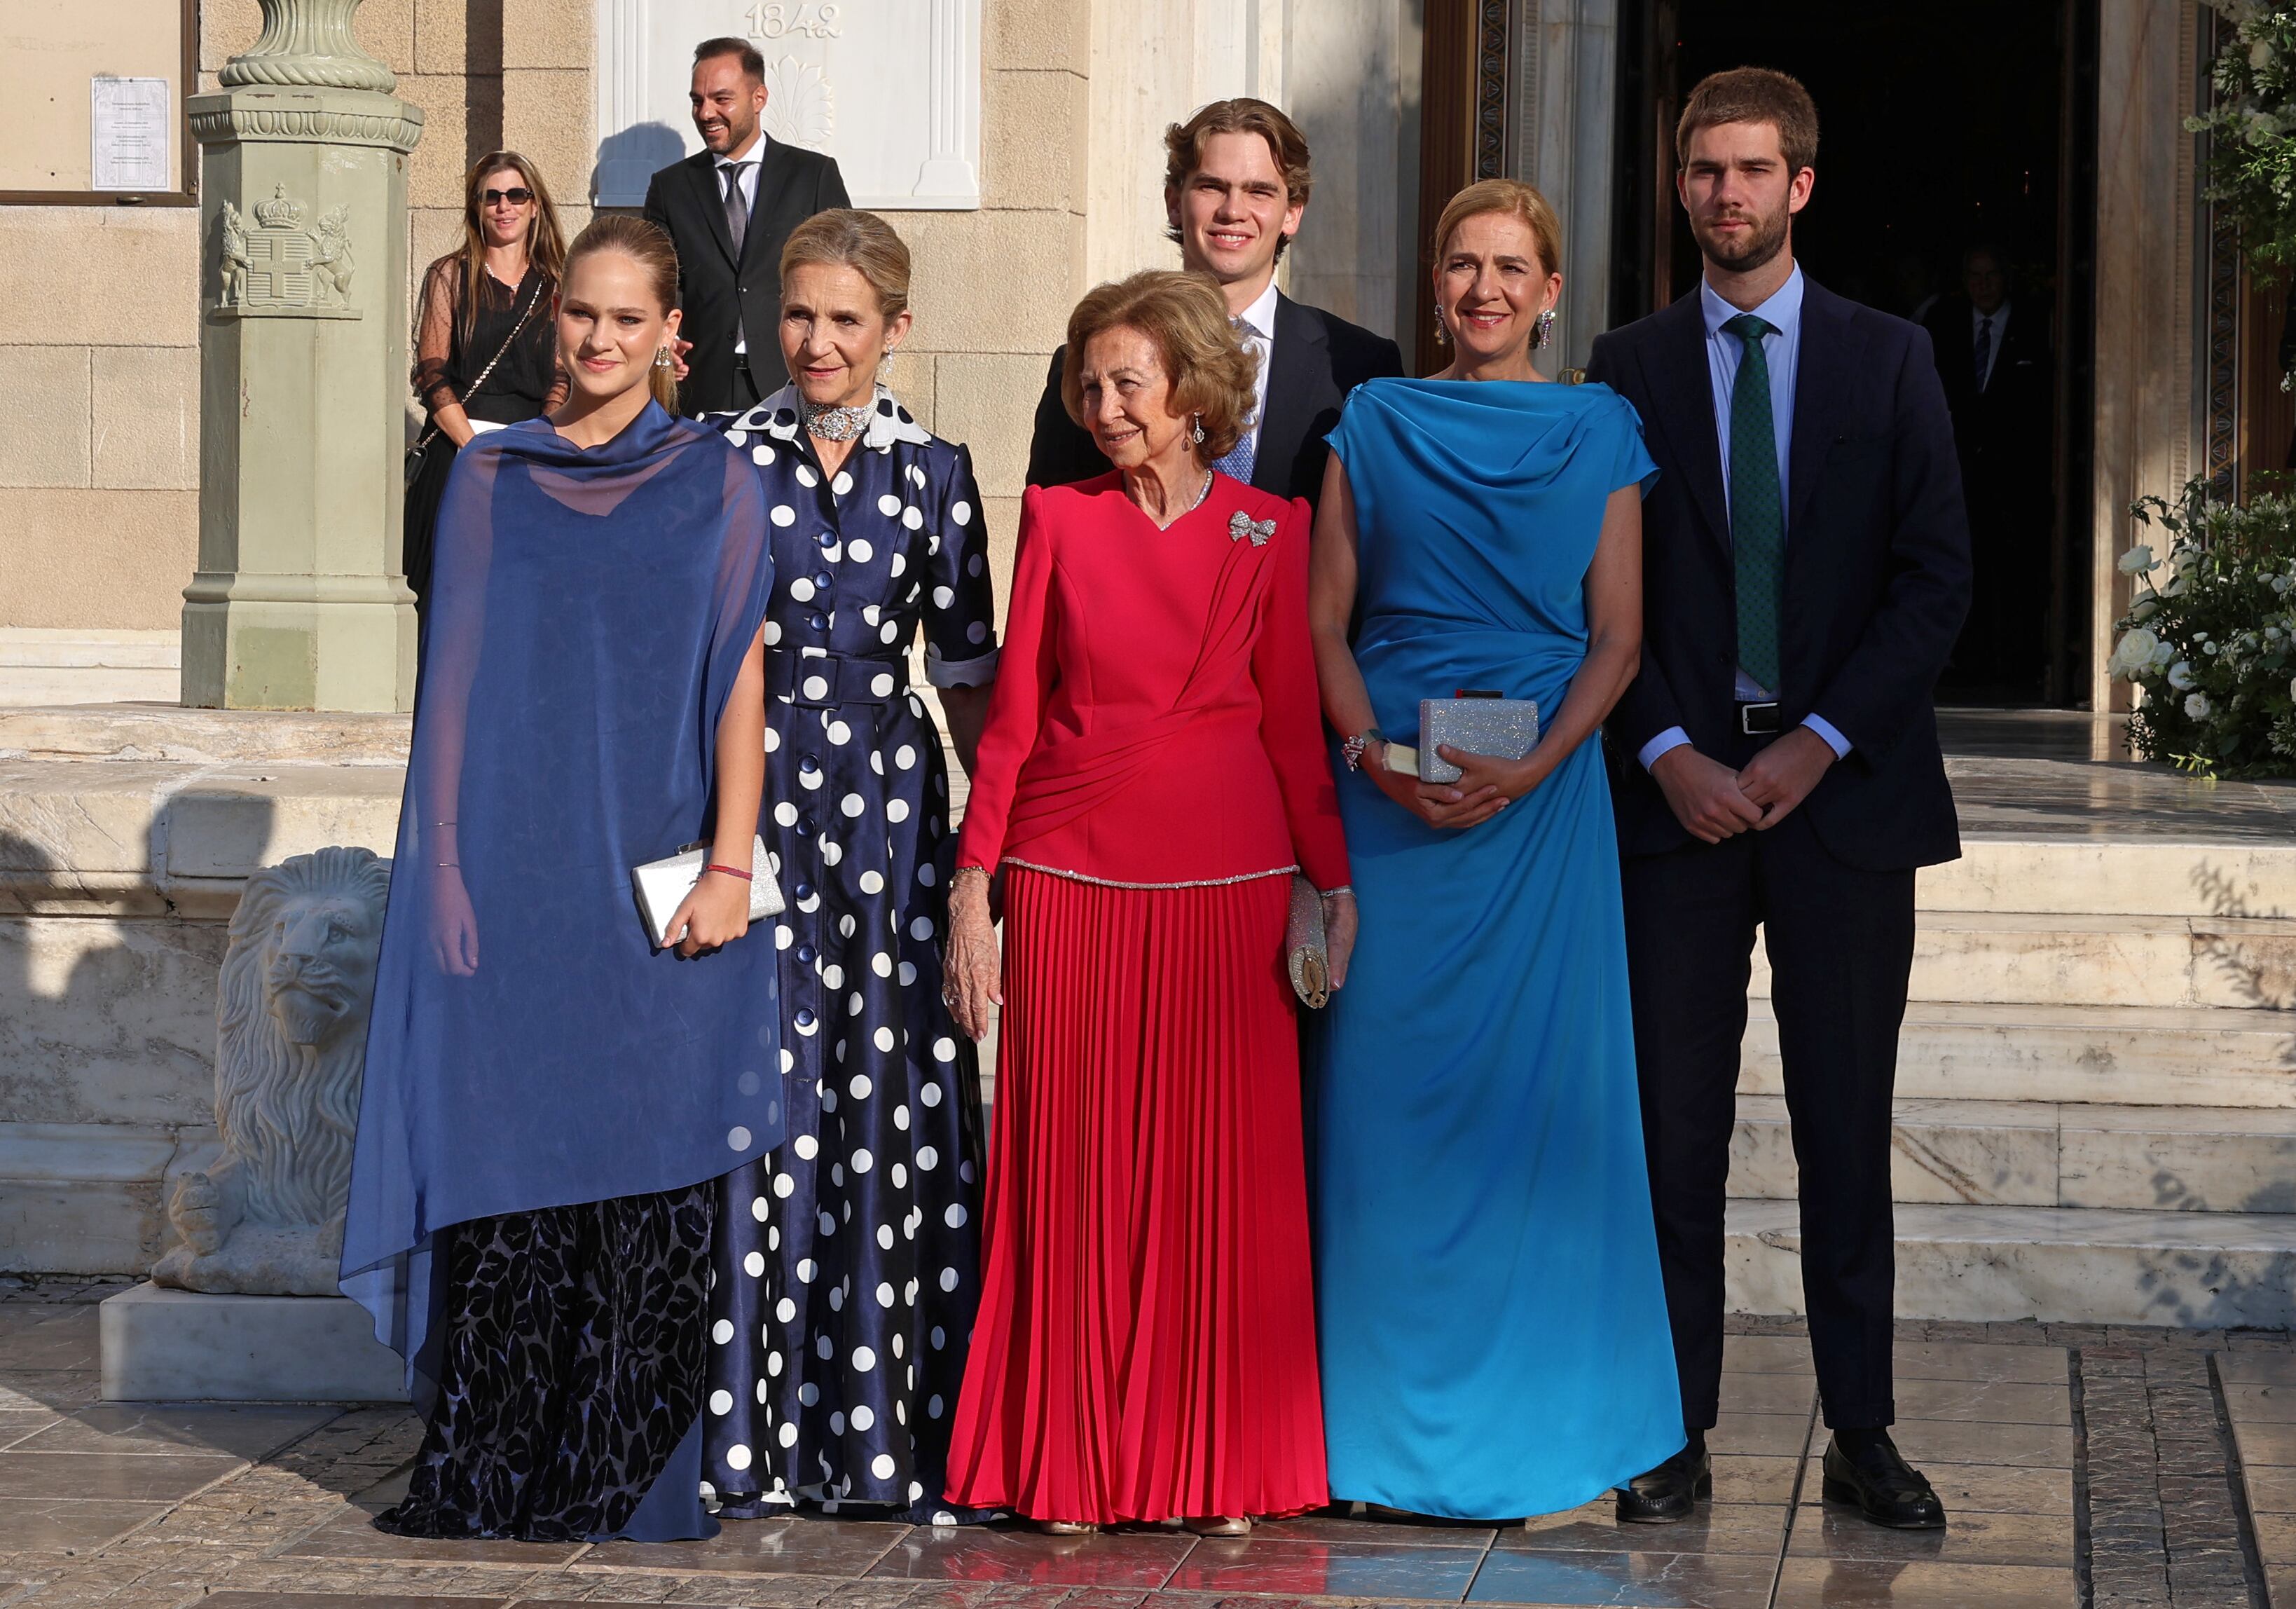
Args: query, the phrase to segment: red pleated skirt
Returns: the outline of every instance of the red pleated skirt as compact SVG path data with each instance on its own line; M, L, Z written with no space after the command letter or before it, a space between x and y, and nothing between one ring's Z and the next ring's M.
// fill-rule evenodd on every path
M1120 890L1013 867L1008 880L1000 1059L987 1191L983 1294L952 1435L947 1497L960 1506L1007 1508L1034 1518L1102 1523L1303 1511L1327 1502L1308 1223L1294 1005L1281 958L1290 891L1282 875L1211 888Z

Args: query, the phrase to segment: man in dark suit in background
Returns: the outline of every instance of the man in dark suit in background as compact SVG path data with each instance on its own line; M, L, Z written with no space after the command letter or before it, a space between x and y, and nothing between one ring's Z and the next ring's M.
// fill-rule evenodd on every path
M1328 450L1324 442L1349 389L1364 380L1404 373L1396 342L1283 295L1275 285L1275 266L1300 226L1311 186L1310 155L1304 135L1282 111L1261 100L1240 98L1211 103L1167 131L1168 165L1165 194L1171 238L1179 244L1185 268L1210 275L1221 283L1232 318L1260 357L1257 423L1217 468L1266 492L1316 502ZM1026 479L1032 485L1064 484L1109 472L1111 465L1066 410L1060 382L1067 349L1055 352L1037 414Z
M2054 512L2054 376L2047 313L2038 301L2012 301L2006 260L1995 247L1981 243L1970 247L1963 259L1963 295L1940 299L1924 318L1953 421L1970 521L1973 574L1973 603L1947 676L1956 690L2027 699L2039 696L2046 652L2046 623L2052 597L2050 553Z
M1646 1147L1689 1446L1618 1493L1622 1520L1677 1520L1711 1490L1704 1432L1717 1423L1722 1359L1726 1189L1754 934L1765 934L1800 1182L1802 1278L1822 1409L1833 1435L1824 1462L1824 1496L1894 1528L1942 1526L1939 1499L1892 1444L1894 1236L1890 1165L1893 1078L1914 949L1915 868L1958 856L1957 824L1936 731L1931 691L1968 606L1968 538L1949 420L1927 338L1916 325L1847 301L1804 278L1792 254L1792 222L1813 186L1817 116L1805 89L1785 74L1743 68L1706 78L1688 98L1677 133L1678 194L1704 260L1699 291L1594 344L1590 372L1636 405L1660 474L1644 507L1644 643L1641 670L1608 722Z
M688 415L749 407L782 387L787 378L779 346L781 250L792 228L816 212L850 205L836 161L826 155L773 141L759 127L767 99L762 58L752 45L738 37L708 39L696 49L689 103L705 149L652 175L643 215L669 234L678 255L685 352L680 405Z

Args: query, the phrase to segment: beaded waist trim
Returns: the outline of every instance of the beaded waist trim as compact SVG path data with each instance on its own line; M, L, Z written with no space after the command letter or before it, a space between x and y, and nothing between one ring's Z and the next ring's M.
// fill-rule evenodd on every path
M1062 868L1053 867L1007 857L1002 864L1091 885L1132 891L1157 891L1227 886L1270 877L1290 875L1300 868L1295 864L1263 871L1213 879L1150 882L1128 882L1091 876Z

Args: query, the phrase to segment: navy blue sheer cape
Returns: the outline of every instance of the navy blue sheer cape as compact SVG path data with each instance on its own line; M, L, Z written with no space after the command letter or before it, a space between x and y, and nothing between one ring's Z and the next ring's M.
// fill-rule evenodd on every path
M402 809L368 1048L343 1260L344 1288L374 1314L379 1336L406 1357L418 1402L428 1396L422 1351L433 1300L430 1252L437 1229L474 1218L678 1188L723 1175L783 1137L782 1064L771 926L693 961L652 951L630 894L629 867L710 836L716 729L746 652L760 630L773 579L766 507L755 467L716 434L651 406L616 439L584 451L540 419L483 435L460 454L441 506L421 702Z

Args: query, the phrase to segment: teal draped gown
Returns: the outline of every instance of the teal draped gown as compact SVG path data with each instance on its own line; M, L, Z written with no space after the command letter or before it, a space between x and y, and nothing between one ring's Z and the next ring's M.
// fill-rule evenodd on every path
M1430 829L1359 775L1341 774L1340 792L1362 929L1348 980L1327 1010L1314 1090L1316 1254L1331 1494L1457 1518L1506 1518L1570 1509L1658 1464L1685 1441L1640 1130L1616 840L1599 738L1589 738L1536 790L1485 824L1462 832ZM1587 651L1585 583L1610 494L1655 478L1632 406L1604 385L1394 380L1358 386L1331 439L1349 474L1359 528L1357 658L1382 730L1415 743L1418 701L1476 688L1537 701L1544 725L1558 709Z

